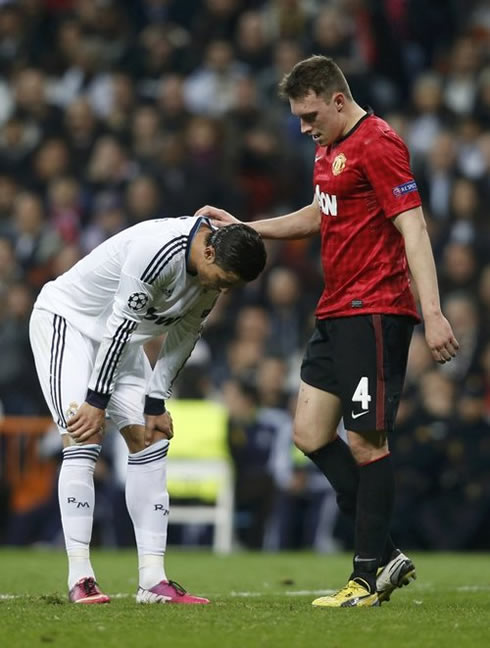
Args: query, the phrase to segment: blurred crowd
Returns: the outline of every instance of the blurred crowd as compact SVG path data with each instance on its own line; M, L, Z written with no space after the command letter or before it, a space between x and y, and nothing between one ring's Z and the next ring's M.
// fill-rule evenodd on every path
M245 221L282 214L311 202L313 143L300 135L299 126L277 94L277 82L299 60L313 53L333 56L346 73L357 101L386 119L407 141L436 257L443 305L461 346L459 357L443 367L435 366L425 345L422 326L417 327L410 354L406 387L391 445L397 471L398 493L394 537L402 546L430 549L490 548L490 174L490 1L481 0L185 0L0 0L0 402L4 415L47 415L28 344L28 321L34 298L43 284L63 272L107 237L141 220L192 214L205 203L223 207ZM324 479L290 447L289 434L302 352L312 329L314 308L322 287L318 240L268 243L268 268L258 280L237 293L223 296L210 316L205 333L175 386L175 397L217 399L229 408L229 449L236 469L237 537L243 546L274 548L312 547L326 551L351 543L350 525L338 517L333 496ZM109 451L100 482L111 483L111 458ZM40 538L19 534L12 541L31 542Z

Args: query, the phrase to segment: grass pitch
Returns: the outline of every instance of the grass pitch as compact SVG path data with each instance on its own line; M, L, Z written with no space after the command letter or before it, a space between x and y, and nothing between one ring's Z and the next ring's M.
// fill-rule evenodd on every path
M343 586L350 570L350 556L344 554L323 556L306 553L239 553L224 557L203 553L185 552L170 548L166 563L167 573L195 593L207 596L214 602L208 606L136 605L133 599L137 584L135 551L93 551L93 563L103 589L114 597L110 605L77 606L66 603L66 561L63 552L45 550L0 550L0 648L66 647L81 646L112 648L182 648L253 648L257 647L388 648L490 647L490 556L481 554L413 554L419 579L408 587L395 592L391 601L378 608L342 609L331 610L312 608L311 601L326 591Z

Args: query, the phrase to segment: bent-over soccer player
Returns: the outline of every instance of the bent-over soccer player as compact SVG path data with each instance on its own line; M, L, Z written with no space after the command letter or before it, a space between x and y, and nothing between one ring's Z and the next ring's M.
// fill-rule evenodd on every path
M265 238L282 239L303 238L320 234L325 285L316 310L316 329L308 344L302 365L294 434L296 445L318 466L336 490L339 509L355 518L355 549L353 571L346 585L333 595L314 600L313 605L321 607L376 606L389 599L393 591L415 577L414 564L394 544L389 534L394 498L394 477L387 436L393 429L405 375L408 350L414 324L420 321L408 279L410 268L420 299L427 343L437 363L449 362L459 348L451 327L441 311L434 260L406 145L386 122L356 104L343 73L332 59L315 55L297 64L281 83L281 92L289 99L291 110L300 119L301 131L316 142L313 202L294 213L250 224ZM227 212L208 206L198 210L222 225L237 221ZM337 435L337 427L342 416L347 433L349 446Z
M94 468L101 449L105 417L110 417L125 438L129 451L126 490L127 506L134 526L139 562L139 585L136 601L142 603L209 603L207 599L191 595L175 582L167 579L164 567L169 505L166 483L166 457L173 432L171 417L164 407L175 377L191 353L206 318L221 292L255 279L265 266L266 252L260 235L247 226L240 224L216 230L205 217L184 217L146 221L126 229L101 244L66 273L44 286L35 304L30 323L30 337L38 375L46 401L63 439L63 460L59 477L59 501L69 567L68 581L69 601L83 604L106 603L111 600L98 586L89 556L94 506ZM153 371L141 345L163 333L168 333Z

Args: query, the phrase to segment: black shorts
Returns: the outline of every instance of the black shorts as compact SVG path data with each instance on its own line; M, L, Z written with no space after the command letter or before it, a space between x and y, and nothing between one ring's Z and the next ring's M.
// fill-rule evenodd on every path
M389 431L393 429L405 377L408 351L415 321L406 316L374 314L321 320L317 320L315 330L308 343L301 369L301 378L305 383L338 396L341 400L345 429L363 432L378 430Z

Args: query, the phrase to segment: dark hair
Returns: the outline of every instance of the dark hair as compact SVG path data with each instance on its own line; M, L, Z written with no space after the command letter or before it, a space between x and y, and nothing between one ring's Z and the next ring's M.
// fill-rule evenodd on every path
M230 225L217 229L208 235L206 243L215 249L215 263L225 271L233 272L246 282L254 280L265 267L266 259L266 252L262 238L255 230L248 226L240 223Z
M247 400L257 406L259 402L259 394L254 373L249 371L244 371L233 377L233 381L240 392Z
M318 95L322 95L326 101L330 101L331 95L335 92L341 92L350 100L352 100L352 95L346 79L343 73L337 64L330 58L324 56L314 55L297 63L290 72L284 76L279 86L279 93L282 98L301 99L307 95L310 91L314 91Z

